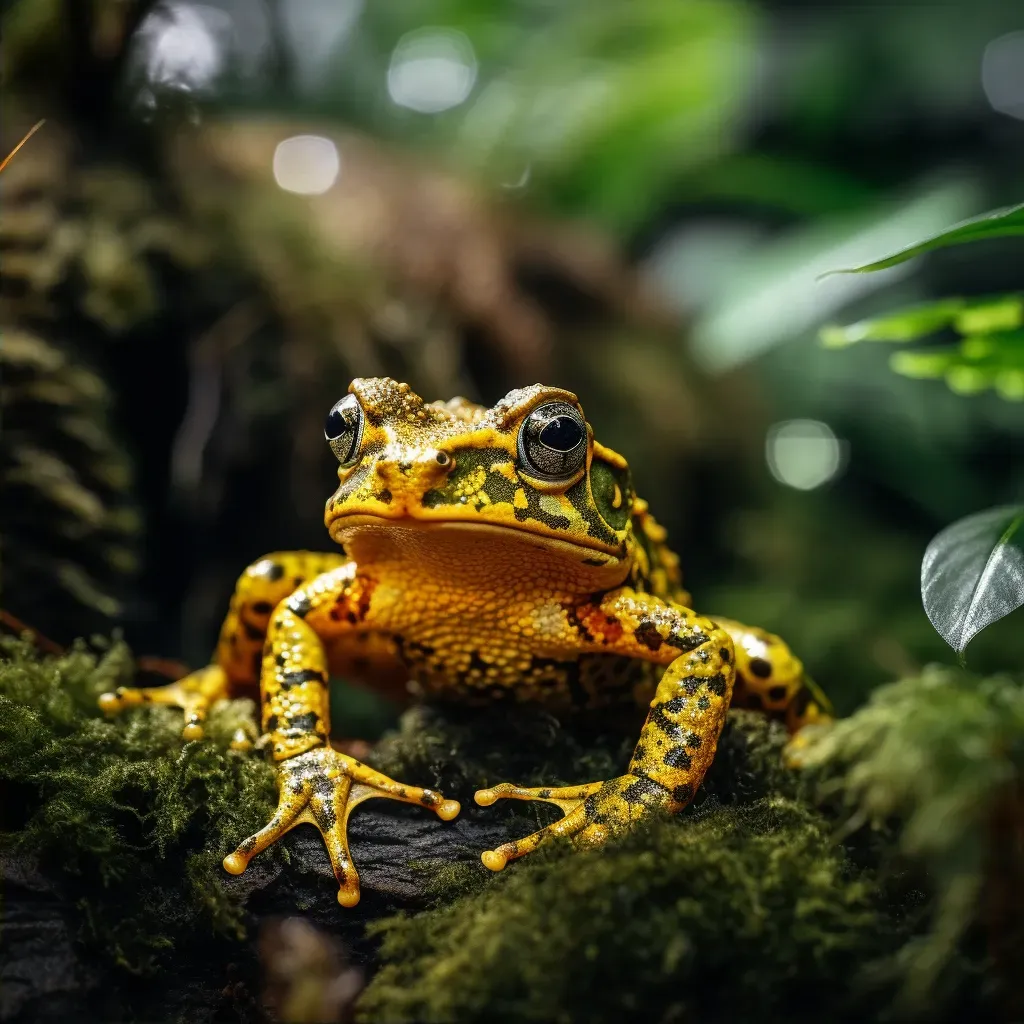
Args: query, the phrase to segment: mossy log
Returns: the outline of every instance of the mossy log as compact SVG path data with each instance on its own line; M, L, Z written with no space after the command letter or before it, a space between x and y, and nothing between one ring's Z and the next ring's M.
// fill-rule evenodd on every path
M634 738L629 729L569 727L530 707L489 713L434 707L413 708L367 758L376 768L462 799L463 813L450 823L392 801L370 801L353 816L349 834L364 893L356 909L342 909L322 840L311 826L297 828L235 879L219 867L224 853L265 821L274 804L274 772L259 756L230 751L230 737L252 702L228 701L211 716L206 740L182 743L179 714L149 706L107 722L95 710L96 694L135 676L130 653L119 643L97 653L81 645L62 657L40 658L23 642L7 640L0 668L0 776L4 789L0 849L5 894L0 909L0 1021L377 1021L848 1020L883 1019L901 980L897 966L921 920L926 897L885 864L895 833L838 843L836 815L809 800L810 779L783 766L784 730L752 712L732 711L712 769L693 806L677 818L655 818L596 852L576 852L554 843L494 876L480 864L479 852L534 829L557 813L546 805L507 803L479 809L469 796L476 787L511 778L528 785L593 780L621 772Z

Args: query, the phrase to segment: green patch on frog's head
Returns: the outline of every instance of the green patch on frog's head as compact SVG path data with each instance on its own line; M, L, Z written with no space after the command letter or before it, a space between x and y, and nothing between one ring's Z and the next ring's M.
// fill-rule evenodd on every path
M631 512L634 496L626 460L596 442L573 393L537 385L511 392L490 410L458 398L446 403L426 403L406 386L386 379L354 380L347 395L329 413L325 435L340 463L338 488L327 504L325 521L334 539L344 542L345 534L372 521L399 520L405 525L474 526L541 538L584 564L606 567L628 562L633 549Z

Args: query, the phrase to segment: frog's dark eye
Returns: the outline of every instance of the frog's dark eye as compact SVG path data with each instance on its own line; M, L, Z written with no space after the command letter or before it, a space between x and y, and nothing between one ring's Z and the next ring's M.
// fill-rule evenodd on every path
M527 417L520 431L518 443L519 457L527 472L542 479L555 480L572 477L584 467L587 454L587 430L585 422L577 409L565 402L551 402L537 408Z
M339 401L330 411L325 422L325 436L338 460L344 466L352 464L357 456L363 421L362 410L355 396L350 394Z

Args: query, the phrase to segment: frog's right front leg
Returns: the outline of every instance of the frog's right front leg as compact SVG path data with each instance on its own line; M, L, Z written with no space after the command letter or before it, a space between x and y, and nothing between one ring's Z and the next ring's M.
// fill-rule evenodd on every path
M430 790L403 785L329 746L328 661L323 641L373 626L371 610L372 581L360 577L351 561L310 581L277 606L271 617L264 648L261 677L262 721L272 757L278 763L279 802L276 812L265 827L245 840L222 863L231 874L242 874L250 860L300 822L314 824L323 835L339 885L338 902L352 907L360 900L359 880L348 848L347 823L353 809L368 798L380 797L418 804L435 812L444 821L456 817L461 805Z

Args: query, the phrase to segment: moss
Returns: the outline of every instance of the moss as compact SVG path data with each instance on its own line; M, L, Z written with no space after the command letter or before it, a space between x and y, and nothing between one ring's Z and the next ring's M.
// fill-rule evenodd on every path
M25 642L0 639L0 859L39 864L93 958L169 985L236 957L255 978L255 951L236 942L261 915L301 910L375 958L377 973L359 1004L364 1021L706 1019L903 1019L911 1014L951 1020L987 1013L1020 973L1024 828L1024 693L1014 681L938 669L879 690L866 706L804 747L802 773L784 768L782 727L750 712L731 711L713 766L693 806L676 819L657 818L597 852L574 852L553 843L495 876L481 866L478 851L552 821L555 808L507 800L484 810L466 798L474 789L504 780L551 785L607 778L623 771L640 723L564 724L536 709L413 708L369 759L395 777L437 786L463 800L463 813L441 828L415 810L376 800L352 819L353 848L367 884L358 913L338 909L320 839L301 829L264 854L243 886L220 871L222 854L265 822L274 804L273 770L262 759L229 751L233 730L254 711L249 701L226 702L212 713L204 742L182 743L179 712L149 705L106 722L95 708L98 693L133 681L134 664L124 644L78 644L62 657L41 657ZM223 989L220 968L208 973L211 993ZM279 877L274 861L294 861ZM1003 1017L1020 1018L1011 1000Z
M211 715L208 734L212 742L181 744L181 714L161 707L129 712L119 721L107 722L95 712L98 693L131 682L133 663L127 648L118 642L96 653L80 643L62 657L40 659L26 642L3 638L0 648L0 773L5 792L0 846L7 854L36 860L62 879L63 897L81 910L81 937L120 965L138 973L154 970L177 942L214 931L238 936L242 923L241 907L219 881L222 851L259 826L273 808L273 772L263 761L234 755L228 748L233 729L253 711L250 701L228 702Z
M563 723L545 711L529 706L513 706L495 711L426 705L412 708L401 717L399 728L376 745L371 760L375 768L397 777L428 777L439 787L463 793L507 779L526 785L564 785L613 777L624 772L643 721L642 713L633 721L619 721L596 729L584 723ZM787 736L782 726L753 711L731 710L713 766L705 782L705 794L729 802L774 792L797 795L800 778L785 768L781 755Z
M895 946L895 930L873 904L871 884L852 870L829 838L829 826L815 811L777 795L735 808L720 807L682 819L663 819L598 852L572 854L554 847L489 880L479 892L414 917L399 916L370 926L382 938L382 968L359 1003L365 1021L535 1020L566 1021L775 1019L852 1019L853 966Z
M832 838L832 823L799 798L804 783L782 763L785 730L754 712L733 711L697 805L678 818L660 819L595 853L579 853L554 843L497 875L465 865L435 868L428 882L435 905L417 916L398 915L371 925L383 966L359 1003L365 1021L527 1020L742 1019L754 1014L798 1019L827 1005L836 1019L862 1011L860 966L899 946L900 927L876 904L874 880L853 866ZM517 709L500 717L452 718L450 712L421 708L404 716L401 731L376 748L377 765L399 773L428 773L462 792L509 777L528 784L578 782L621 773L635 736L578 733L533 710ZM536 805L525 815L519 805L508 808L507 835L522 835L558 812Z
M553 844L495 877L463 865L433 870L434 906L418 916L398 915L372 925L383 965L359 1004L364 1021L515 1019L595 1021L648 1017L658 1020L805 1019L1020 1019L1024 874L1024 689L1010 676L984 678L938 666L878 690L860 712L810 736L799 773L783 767L783 731L756 714L732 711L699 802L676 820L660 820L595 854L574 854ZM402 731L377 749L396 768L448 776L466 789L508 777L528 783L581 781L621 770L623 751L611 734L586 738L543 719L507 718L505 736L422 709L404 718ZM518 836L551 816L514 808L502 825Z
M1020 680L1007 675L984 678L953 668L932 665L919 676L878 688L863 708L816 737L801 755L806 769L817 777L820 796L840 815L847 844L870 832L887 873L902 865L917 873L912 876L930 895L922 909L919 933L902 949L888 972L901 978L900 1006L913 1011L953 996L988 970L995 972L986 982L1020 994L1019 978L1024 966L1024 867L1024 692ZM1024 995L1018 994L1006 1008L1014 1020L1024 1014Z

